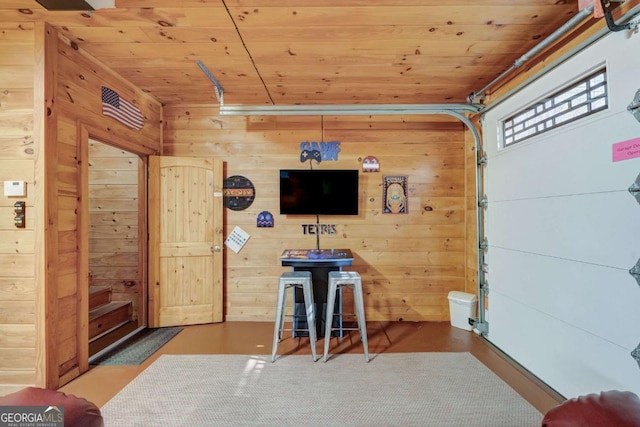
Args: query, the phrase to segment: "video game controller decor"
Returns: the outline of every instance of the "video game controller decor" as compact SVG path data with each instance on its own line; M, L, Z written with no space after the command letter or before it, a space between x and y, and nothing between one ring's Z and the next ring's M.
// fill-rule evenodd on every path
M319 164L322 160L320 151L316 150L303 150L300 155L300 161L303 163L308 160L316 160Z
M251 181L245 177L241 176L235 175L225 179L223 183L223 199L225 207L237 211L246 209L252 204L255 197L255 189Z
M340 150L340 142L336 141L324 142L311 142L308 141L300 143L300 148L301 152L299 161L304 162L308 160L314 160L319 163L322 161L337 161Z
M270 228L274 227L274 218L272 214L267 211L263 211L258 214L257 219L257 227Z

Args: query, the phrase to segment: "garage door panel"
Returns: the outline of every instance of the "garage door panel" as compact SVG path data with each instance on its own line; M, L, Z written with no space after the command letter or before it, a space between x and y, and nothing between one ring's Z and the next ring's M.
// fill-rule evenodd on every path
M613 162L613 144L640 138L640 124L626 109L640 86L640 55L630 55L640 49L640 37L623 32L608 34L564 62L555 64L544 74L493 105L483 116L483 146L488 159L484 175L484 191L488 199L483 228L489 245L486 258L489 288L487 318L489 324L487 338L526 368L567 397L608 389L624 389L640 394L640 363L630 353L640 346L640 287L628 271L640 259L640 206L627 190L640 173L640 158L629 157L623 161ZM500 121L603 66L607 69L608 109L500 150L498 132Z
M640 37L629 37L624 43L625 54L621 55L608 55L609 71L610 69L608 82L610 97L612 100L611 104L614 110L625 110L633 98L633 94L640 88L640 82L638 79L638 70L640 70L640 55L636 54L640 51ZM618 49L622 44L618 43Z
M640 204L626 191L604 193L586 194L567 197L554 197L490 203L487 212L487 237L490 245L521 251L629 270L640 257L640 244L637 244L640 221Z
M487 195L490 200L512 200L613 191L626 191L640 173L640 159L636 159L612 163L612 144L640 137L640 124L630 125L633 118L627 111L613 115L602 115L596 120L573 129L537 138L530 142L522 142L489 159L489 166L487 172ZM611 127L609 120L614 120L621 126Z
M606 389L637 390L640 379L640 371L636 363L629 355L629 349L604 340L586 330L558 320L502 295L491 295L490 333L494 342L504 351L553 388L566 397L570 397L601 390L605 383ZM491 332L491 324L502 324L497 330Z
M556 319L561 322L576 325L594 335L631 351L640 341L640 334L632 333L624 325L640 325L640 294L637 283L627 270L569 261L551 257L491 247L487 254L489 265L489 272L487 276L490 287L490 311L492 315L496 296L500 295L532 310Z

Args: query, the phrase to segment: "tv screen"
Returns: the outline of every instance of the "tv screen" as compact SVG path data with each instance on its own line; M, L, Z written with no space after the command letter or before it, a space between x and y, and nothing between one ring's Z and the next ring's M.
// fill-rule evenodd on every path
M280 170L280 213L295 215L358 215L358 180L359 174L358 170Z

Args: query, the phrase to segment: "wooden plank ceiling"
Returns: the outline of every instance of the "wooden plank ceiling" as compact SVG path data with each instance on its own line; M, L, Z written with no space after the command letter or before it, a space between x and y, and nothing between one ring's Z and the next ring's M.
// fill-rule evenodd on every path
M116 8L91 11L47 11L34 0L0 0L0 20L19 22L43 19L60 29L65 36L115 71L165 104L218 104L212 84L195 62L202 61L224 88L224 105L357 104L410 104L466 102L467 95L482 88L509 67L520 57L578 12L578 0L318 0L311 2L290 0L116 0Z

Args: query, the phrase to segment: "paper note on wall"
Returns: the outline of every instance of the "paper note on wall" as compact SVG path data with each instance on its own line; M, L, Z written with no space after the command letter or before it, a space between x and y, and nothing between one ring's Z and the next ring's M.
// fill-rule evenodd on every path
M250 237L251 236L239 227L237 225L226 239L224 243L228 247L236 253L240 251Z
M636 158L640 157L640 138L636 138L616 143L612 144L612 161L614 162Z

